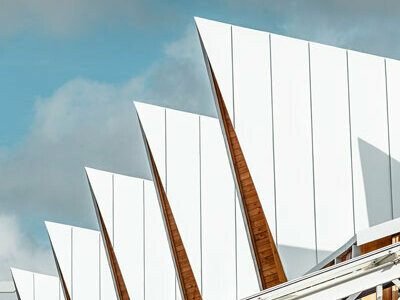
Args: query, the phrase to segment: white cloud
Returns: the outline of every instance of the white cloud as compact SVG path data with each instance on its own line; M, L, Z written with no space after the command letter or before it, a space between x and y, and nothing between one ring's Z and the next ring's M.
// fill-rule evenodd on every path
M144 101L169 107L210 115L215 115L213 102L198 40L193 24L183 38L165 46L165 57L156 62L141 75L119 85L92 81L82 78L72 80L59 87L49 98L37 98L34 119L30 133L22 145L12 153L7 149L0 149L0 199L3 213L16 214L25 221L19 225L26 231L29 225L29 232L19 240L23 248L30 247L32 239L39 237L41 244L45 244L46 235L42 223L45 219L75 225L95 227L93 211L83 167L88 166L136 176L148 176L147 163L133 107L132 100ZM345 24L333 25L331 31L317 28L329 28L328 23L334 19L323 20L306 18L306 6L302 10L297 6L291 6L288 10L299 14L291 21L282 21L281 28L285 28L295 36L305 19L308 23L303 28L310 28L309 39L313 33L322 39L325 31L331 36L331 42L345 29ZM29 11L36 8L18 6L15 1L4 0L1 5L9 5L9 14L0 8L0 27L9 22L10 26L19 26L17 21L3 19L2 17L19 19L23 15L33 16L37 17L39 13ZM92 0L82 0L83 4L73 1L64 8L65 17L55 11L54 22L58 18L67 20L73 14L74 6L83 5L83 11L93 5ZM0 272L8 271L8 265L13 254L8 251L0 257ZM107 1L100 1L98 5L101 10L114 10L107 5ZM88 22L102 17L102 12L93 13ZM51 0L39 0L38 8L44 5ZM51 2L47 9L49 13L56 8ZM127 3L121 0L115 7L122 7ZM77 22L77 26L80 28L88 25ZM66 26L65 31L74 30ZM353 29L347 29L347 36ZM52 16L48 22L53 22ZM39 10L40 14L46 11Z
M384 0L380 1L370 0L332 0L328 1L312 0L278 0L250 0L245 2L236 0L220 0L235 17L235 19L244 20L243 25L256 26L260 29L304 39L359 51L391 57L400 59L400 2L396 0Z
M49 262L52 258L51 250L41 248L36 244L25 234L23 232L21 228L20 223L16 217L12 215L0 215L0 234L2 241L0 244L0 280L10 280L10 267L16 267L28 270L32 270L47 274L56 274L55 268Z
M37 100L35 116L30 135L10 159L4 162L0 176L2 183L0 187L0 199L2 199L2 207L26 215L27 219L38 220L45 218L81 224L92 225L93 218L83 167L86 165L129 173L136 169L139 175L146 175L145 162L140 159L141 153L139 135L134 131L135 120L129 94L131 90L137 90L136 79L120 87L103 83L99 83L83 79L77 79L64 84L49 98Z
M182 39L165 46L165 57L153 65L143 74L120 85L97 82L79 78L66 83L59 88L48 98L40 98L36 101L34 119L29 135L19 148L10 155L5 154L0 173L0 199L3 212L17 215L23 221L21 225L31 239L35 238L43 245L48 245L47 237L43 225L44 219L74 225L96 228L92 205L83 167L88 166L136 176L148 177L147 162L132 101L137 100L212 115L214 111L210 89L195 30L187 31ZM11 251L7 250L0 258L1 272L8 266ZM17 242L27 247L31 243L23 238ZM10 231L9 235L5 240L19 233Z

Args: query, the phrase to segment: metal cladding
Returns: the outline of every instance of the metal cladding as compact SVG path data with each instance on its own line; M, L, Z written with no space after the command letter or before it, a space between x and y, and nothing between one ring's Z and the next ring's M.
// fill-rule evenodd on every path
M95 208L96 213L103 238L109 261L112 272L114 282L119 300L129 300L130 298L128 294L124 279L122 275L120 267L114 251L113 245L112 244L104 222L103 218L96 199L91 186L89 179L88 180Z
M116 290L113 281L111 269L108 260L105 247L102 241L101 233L98 231L56 223L46 222L46 225L50 240L60 280L60 292L66 291L65 298L76 299L102 299L117 300Z
M395 83L400 77L400 63L394 60L274 34L198 18L196 22L206 64L210 64L231 120L250 173L280 255L288 280L299 277L325 258L360 231L369 227L398 217L400 206L398 172L399 143L398 106L399 85ZM211 71L207 65L211 85L213 85Z
M240 249L239 256L235 256L235 222L236 217L234 196L235 188L218 120L214 118L136 102L135 105L150 148L176 221L199 288L204 299L235 298L237 285L239 298L258 290L257 280L242 222L242 218L238 209L238 236L245 241L244 247ZM146 219L152 223L161 219L159 215L159 207L157 207L157 216L146 208ZM235 266L237 262L240 266L237 280ZM146 195L145 204L155 202ZM165 280L175 279L175 275L171 274ZM159 270L164 270L169 266L163 265ZM146 227L146 232L151 233L150 227ZM149 257L156 254L149 251ZM179 288L177 284L176 289L179 294ZM150 293L155 293L149 288ZM146 268L151 271L152 267Z
M98 217L99 224L107 233L108 247L113 249L113 256L118 264L119 272L124 281L128 295L132 299L144 300L145 292L145 285L154 285L152 264L153 260L145 260L144 254L157 261L161 255L169 263L170 258L167 241L156 244L152 242L154 234L146 224L152 215L152 208L148 207L148 203L152 205L154 199L157 215L159 211L155 193L153 194L148 191L148 186L154 189L152 181L85 167L85 169L93 197L95 198L95 208L101 216L101 221ZM149 292L149 296L157 298L165 292L161 287L156 294ZM157 272L161 276L165 276L163 265L159 263ZM163 228L160 222L156 222L160 232L157 236L162 236ZM150 254L156 246L160 251L159 256ZM103 238L104 248L107 248ZM108 257L106 250L103 254ZM145 282L145 275L149 276Z
M197 28L216 107L217 118L136 102L135 106L151 172L151 180L86 168L87 177L100 231L46 222L59 279L12 268L17 297L22 300L94 300L161 299L165 300L220 299L355 299L375 294L383 299L398 298L399 277L400 171L400 62L394 60L199 18L195 18ZM0 282L0 292L4 294L5 286Z
M52 249L53 255L57 270L58 275L60 280L61 287L65 298L65 300L71 300L71 297L66 284L63 273L62 272L57 258L53 248Z
M14 290L17 296L17 300L62 300L71 299L64 296L59 278L55 276L51 276L39 273L32 272L15 268L11 268L12 279L15 288ZM8 291L1 290L1 294L5 293L10 294L13 292L13 289L6 290Z
M234 174L240 197L242 211L249 237L249 241L256 264L261 289L265 289L286 282L287 280L277 249L256 190L238 139L227 110L211 66L210 66L218 107L222 122L225 137L228 147Z
M157 193L168 239L170 244L170 248L176 270L180 288L183 299L187 300L202 299L192 268L183 243L172 211L159 174L150 148L142 128L143 137L149 160L151 170L153 177L154 183Z

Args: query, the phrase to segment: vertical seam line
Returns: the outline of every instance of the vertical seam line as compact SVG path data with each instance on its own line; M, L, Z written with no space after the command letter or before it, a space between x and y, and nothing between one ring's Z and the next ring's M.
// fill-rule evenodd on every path
M391 149L390 128L389 104L388 86L387 77L387 62L385 57L384 62L385 82L386 109L387 117L387 132L388 144L389 164L389 184L390 190L391 210L391 217L393 220L394 216L394 212L393 193L392 172L392 168Z
M237 231L237 214L236 193L236 188L235 185L233 191L234 191L233 200L234 198L235 225L235 266L236 294L236 299L238 299L238 251L237 246L238 242ZM232 96L232 115L233 127L235 128L236 119L235 116L235 100L234 79L234 69L233 54L234 56L233 49L233 28L234 27L230 26L231 44L231 74Z
M100 234L99 232L98 239L99 237L98 242L98 246L99 262L99 296L100 300L102 299L101 286L101 268L102 264L101 263L101 247L100 243L101 241Z
M350 84L350 80L349 65L348 50L346 50L346 58L347 78L347 82L348 104L348 110L349 124L350 146L350 157L351 175L352 197L352 202L353 224L353 233L355 236L356 232L356 227L355 223L356 223L355 211L354 182L353 158L352 132L351 113L351 109Z
M142 197L143 203L143 209L142 207L143 215L143 299L146 299L146 255L145 257L146 249L146 218L145 199L145 183L143 179L142 182L142 191L143 199Z
M167 193L167 173L167 112L165 108L164 109L164 149L165 163L164 161L165 169L165 192Z
M309 98L310 102L310 106L311 138L311 144L312 166L312 177L313 193L314 215L314 229L315 247L316 259L316 263L318 263L318 249L317 228L317 219L316 206L315 185L315 167L314 146L314 134L313 125L314 127L313 120L312 91L311 64L310 43L309 41L308 44L308 60L309 82L309 91L310 95Z
M165 107L164 109L164 156L165 176L164 174L165 180L165 192L168 196L168 170L167 164L168 165L167 159L168 161L167 150L167 112ZM177 276L176 269L174 269L174 286L175 300L177 300L177 280L178 280Z
M232 104L233 122L233 127L235 128L236 123L235 110L235 98L234 79L234 59L233 40L233 28L231 25L230 29L231 27L231 70L232 76L231 76L232 94Z
M71 231L71 263L70 261L71 265L71 298L75 297L73 295L73 278L74 280L73 275L73 228L71 225L70 229Z
M203 240L202 229L203 225L202 218L202 163L201 144L202 140L201 139L201 116L199 116L198 119L198 124L199 144L199 199L200 219L200 279L201 283L200 283L201 294L203 297L203 244Z
M272 72L273 74L272 65L272 43L271 34L269 34L269 45L270 73L270 79L271 109L271 125L272 137L272 141L273 175L273 180L274 198L275 228L275 242L278 247L278 232L277 211L277 207L276 186L276 175L275 154L275 137L274 116L273 94L273 83Z
M36 273L32 272L32 277L33 283L32 281L33 285L33 299L35 300L36 298L35 282L35 274Z
M113 234L112 239L112 244L113 248L115 246L114 235L115 235L114 232L114 202L115 193L114 188L114 172L112 175L112 236Z

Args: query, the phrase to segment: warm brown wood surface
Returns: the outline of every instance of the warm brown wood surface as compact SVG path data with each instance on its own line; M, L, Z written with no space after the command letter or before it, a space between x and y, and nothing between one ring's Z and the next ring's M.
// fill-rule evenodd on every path
M178 275L178 280L179 280L183 295L182 296L184 300L198 300L202 299L196 280L194 275L183 243L176 223L165 191L162 183L147 140L144 135L144 141L147 147L155 185L160 202L161 213L162 213L166 226L166 232L170 243L172 254Z
M362 245L360 246L361 250L361 254L365 254L370 252L392 244L392 237L390 236L388 236Z
M128 300L130 299L118 262L108 233L105 224L100 210L98 206L97 201L93 192L91 185L89 180L89 184L97 216L104 241L105 246L111 267L112 274L116 289L117 295L119 300Z
M129 300L130 298L128 294L126 286L119 266L114 250L104 223L101 213L99 211L99 218L101 222L101 227L106 246L106 249L108 253L109 259L111 264L112 272L114 279L118 295L120 300Z
M360 246L361 248L361 254L365 254L379 249L388 245L396 243L400 241L400 235L398 234L394 234L396 235L389 236L373 241L370 242ZM395 286L383 289L383 300L397 300L398 298L398 288ZM362 300L375 300L376 298L376 293L372 294L362 298Z
M380 239L369 242L360 246L360 255L362 255L374 251L392 244L400 242L400 234L395 234L393 235L384 237ZM383 300L398 300L398 290L397 286L387 287L387 288L383 289ZM338 257L338 261L343 262L353 258L352 255L352 248L350 248L341 253ZM366 300L376 300L376 293L372 293L371 295L365 296L359 299ZM323 267L324 268L331 266L335 264L335 259Z
M210 69L219 108L223 123L223 128L229 149L229 153L234 167L234 176L240 191L240 199L247 224L256 261L263 289L269 288L287 281L281 261L260 201L250 173L238 139L227 110L221 93L213 71L210 64Z

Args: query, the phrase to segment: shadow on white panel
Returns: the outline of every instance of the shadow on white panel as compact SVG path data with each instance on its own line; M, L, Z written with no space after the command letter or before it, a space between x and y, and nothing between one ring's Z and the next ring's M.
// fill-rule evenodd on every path
M391 166L392 193L393 211L394 218L400 217L400 169L398 166L398 161L400 161L400 119L399 115L400 109L400 87L399 83L400 79L400 61L396 61L391 59L386 59L387 79L388 107L390 142Z
M392 218L391 206L390 173L389 159L382 163L375 164L374 175L376 179L376 183L369 182L369 177L364 170L365 158L369 155L367 150L359 143L360 139L364 140L378 148L388 155L388 130L385 75L385 67L383 58L352 51L348 51L349 81L350 109L351 116L353 172L354 194L354 205L356 233L361 230L367 228L372 225L370 221L388 220ZM367 210L367 189L369 194L373 193L379 196L381 207L376 213L376 217L372 217ZM365 184L372 184L372 187L365 186Z
M382 193L381 195L382 186L386 185L389 189L389 183L385 177L382 178L381 174L377 170L387 167L389 160L389 156L384 152L362 139L358 139L358 143L361 162L362 173L364 185L365 201L367 215L369 226L373 226L382 223L391 219L391 207L390 203L384 203L382 200ZM397 160L392 160L392 168L394 172L400 172L400 164Z

